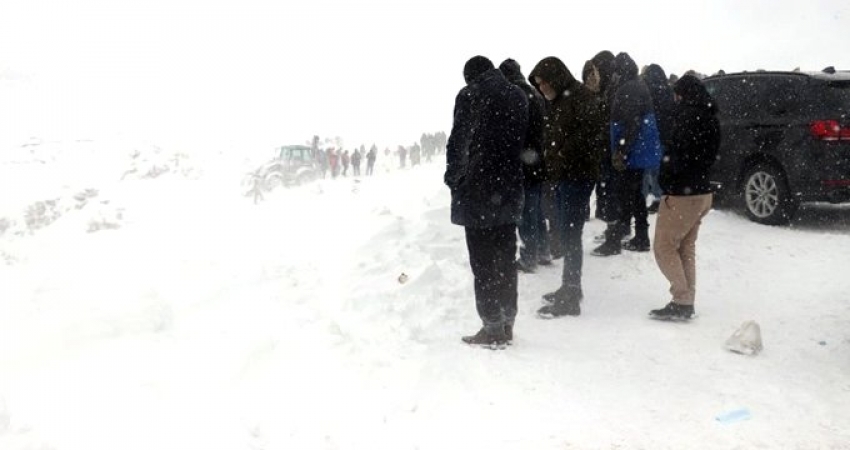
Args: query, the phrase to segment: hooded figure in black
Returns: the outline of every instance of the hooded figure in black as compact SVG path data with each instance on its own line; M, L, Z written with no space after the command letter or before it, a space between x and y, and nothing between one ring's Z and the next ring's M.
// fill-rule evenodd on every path
M609 222L604 243L591 252L596 256L607 256L619 254L622 248L634 251L649 251L650 245L648 230L647 207L642 193L644 170L648 168L658 168L661 156L661 149L651 96L645 83L639 78L636 64L627 53L621 53L616 56L614 63L614 80L616 91L611 101L610 126L611 163L615 171L619 172L619 179L615 178L615 193L619 195L619 202L611 204L620 206L619 220ZM635 237L623 246L620 240L628 234L632 217L635 217Z
M586 86L597 95L602 115L606 121L606 133L608 125L607 121L610 116L610 107L609 96L613 96L613 92L609 92L611 89L615 56L612 52L605 50L596 54L592 59L587 61L583 73L583 80ZM617 172L612 168L609 149L606 145L601 147L600 164L600 175L595 187L596 195L596 202L595 217L606 222L614 221L619 219L619 208L609 205L611 186L619 185L615 182L609 182L609 178L617 176ZM590 211L586 214L589 218Z
M520 257L517 264L519 270L529 273L534 272L538 264L551 264L549 253L546 225L541 204L542 186L545 179L545 170L542 147L545 101L536 90L529 85L522 73L519 63L512 59L507 59L498 67L504 76L526 94L529 104L529 124L523 150L520 156L523 164L524 185L524 204L521 221L519 223L519 233L522 243L520 250Z
M716 160L721 137L715 102L700 81L695 76L685 75L673 86L678 101L666 156L661 166L660 180L664 194L660 206L656 223L654 251L657 264L662 273L669 282L672 299L664 308L650 311L652 317L661 319L686 320L693 316L696 290L696 243L702 220L711 208L713 194L709 180L710 170Z
M514 259L516 254L516 225L521 216L523 200L523 180L521 155L526 140L529 114L527 96L521 89L508 82L500 71L495 68L490 60L482 56L475 56L467 62L463 71L466 84L456 96L453 127L447 145L447 164L444 180L452 194L451 219L454 224L464 226L474 282L476 305L483 326L477 334L464 337L463 341L471 344L491 346L504 344L512 339L513 326L517 311L517 272Z
M662 156L669 145L669 141L672 132L674 107L673 91L668 82L664 71L658 64L650 64L646 69L642 76L649 89L652 98L662 149ZM659 169L654 168L645 170L643 189L644 198L651 194L654 198L653 203L649 208L650 213L657 212L662 192L658 181Z
M582 234L591 193L599 174L600 147L604 146L604 122L598 100L591 90L575 79L564 63L559 58L549 57L540 61L531 72L529 79L533 86L549 101L544 120L544 156L548 180L556 182L556 204L560 219L558 223L564 248L564 258L561 285L556 291L546 294L543 298L553 303L540 308L537 314L542 318L552 318L567 315L579 315L583 292L581 283L583 262Z

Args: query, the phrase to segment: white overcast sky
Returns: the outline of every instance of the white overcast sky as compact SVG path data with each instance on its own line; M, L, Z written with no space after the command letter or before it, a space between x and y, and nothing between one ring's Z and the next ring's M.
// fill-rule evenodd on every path
M597 1L583 2L532 0L443 1L239 0L0 0L0 137L10 141L22 136L59 136L89 138L118 133L151 140L172 138L187 141L244 142L246 146L302 142L314 135L344 137L346 145L409 145L424 131L450 130L454 95L463 86L462 67L467 58L480 53L497 63L510 56L519 61L525 74L544 56L559 56L577 76L584 62L602 49L629 52L640 65L656 62L669 72L771 69L819 70L829 65L850 70L850 0Z

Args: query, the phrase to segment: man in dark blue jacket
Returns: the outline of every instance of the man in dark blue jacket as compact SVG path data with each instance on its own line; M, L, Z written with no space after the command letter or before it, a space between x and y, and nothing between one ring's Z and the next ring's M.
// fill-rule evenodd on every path
M464 77L467 85L458 92L455 103L453 127L447 145L447 164L444 180L452 194L451 213L452 223L465 227L466 239L473 274L477 311L484 325L476 335L463 337L463 341L470 344L489 346L500 346L512 340L513 326L517 311L517 272L514 261L516 253L516 225L520 218L523 204L523 177L520 157L528 127L528 102L525 94L505 79L501 72L495 68L490 60L482 56L470 58L464 68Z

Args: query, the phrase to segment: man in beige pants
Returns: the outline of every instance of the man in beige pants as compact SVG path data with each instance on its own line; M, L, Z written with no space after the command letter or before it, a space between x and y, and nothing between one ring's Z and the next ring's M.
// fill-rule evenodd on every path
M693 307L695 299L696 279L696 242L702 219L710 210L712 203L712 194L686 196L664 196L659 206L659 214L656 226L654 252L657 263L662 273L671 282L670 292L674 303Z
M696 286L696 242L702 220L710 210L713 196L709 179L710 166L715 162L720 140L720 128L717 120L715 103L700 81L692 76L683 76L674 87L677 107L667 152L662 162L659 182L664 193L659 208L654 241L654 250L656 261L662 273L669 280L672 301L662 308L650 311L651 318L669 320L687 320L693 317Z

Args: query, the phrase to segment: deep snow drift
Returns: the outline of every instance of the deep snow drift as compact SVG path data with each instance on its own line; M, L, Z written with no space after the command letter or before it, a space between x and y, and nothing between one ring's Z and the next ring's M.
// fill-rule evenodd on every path
M534 317L541 295L557 287L561 263L520 278L520 306L515 345L501 352L468 347L459 338L478 329L462 228L449 224L447 189L442 185L442 161L400 171L380 158L375 178L324 180L298 188L277 190L257 205L243 195L242 179L255 161L215 154L200 157L150 145L95 142L38 143L2 150L0 161L0 449L124 450L247 449L359 449L846 448L850 439L850 252L850 210L843 207L808 208L794 228L765 228L727 211L712 211L704 222L698 247L698 319L685 325L647 320L646 312L667 302L666 284L649 253L585 259L583 316L542 322ZM766 349L752 358L723 350L723 342L747 319L760 323ZM745 407L750 419L724 425L716 417ZM585 254L604 224L594 219L585 229Z

